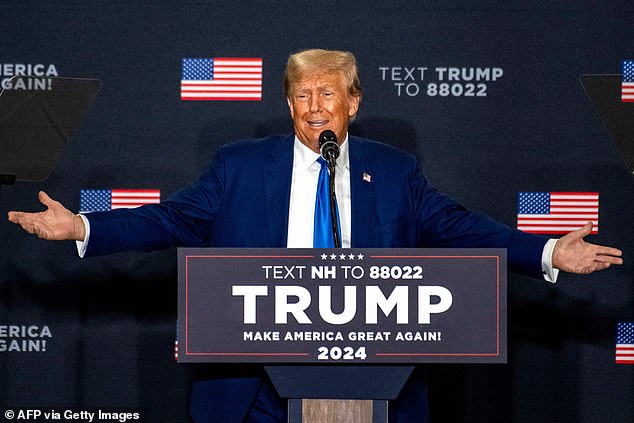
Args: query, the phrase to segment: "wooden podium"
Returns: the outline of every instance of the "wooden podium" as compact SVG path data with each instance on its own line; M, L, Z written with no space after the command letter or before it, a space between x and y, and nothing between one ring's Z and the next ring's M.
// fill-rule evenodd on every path
M396 398L413 370L413 366L396 365L392 366L341 366L337 365L329 366L318 365L306 366L289 366L265 366L266 371L281 397L289 399L289 423L355 422L386 423L388 415L388 401Z
M387 423L388 401L396 398L417 363L506 363L506 250L499 249L179 249L179 363L262 363L280 397L289 399L289 423L336 422Z

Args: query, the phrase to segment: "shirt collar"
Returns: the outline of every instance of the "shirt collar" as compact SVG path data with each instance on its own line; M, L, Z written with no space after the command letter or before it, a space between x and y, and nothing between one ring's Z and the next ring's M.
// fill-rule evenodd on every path
M296 134L295 136L294 147L294 153L295 165L302 169L306 169L310 168L320 155L309 148L300 141ZM340 145L340 154L336 163L337 172L342 172L349 169L348 138L348 134L346 134L344 141Z

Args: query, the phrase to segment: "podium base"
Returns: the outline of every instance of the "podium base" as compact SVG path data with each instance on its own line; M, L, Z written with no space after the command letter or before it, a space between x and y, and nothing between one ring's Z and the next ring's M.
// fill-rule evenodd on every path
M388 400L346 400L324 399L288 399L288 423L387 423L388 415Z

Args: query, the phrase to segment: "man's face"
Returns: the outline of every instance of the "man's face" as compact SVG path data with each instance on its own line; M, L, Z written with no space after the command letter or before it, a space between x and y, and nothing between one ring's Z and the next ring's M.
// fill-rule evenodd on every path
M345 86L343 77L339 74L312 73L304 76L300 81L293 85L288 103L294 124L295 133L301 142L316 152L319 152L319 136L324 130L331 129L336 135L339 143L343 142L346 134L350 118L355 115L358 109L360 98L349 95Z

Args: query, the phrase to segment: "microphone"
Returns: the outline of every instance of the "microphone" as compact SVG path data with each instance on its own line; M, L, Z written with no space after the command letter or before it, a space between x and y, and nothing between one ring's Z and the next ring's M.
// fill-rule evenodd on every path
M336 160L340 153L336 135L332 130L324 130L319 137L319 143L321 156L328 162L329 184L329 191L330 213L334 244L334 248L341 248L341 241L339 233L339 224L337 212L335 185L335 174Z
M320 134L319 139L319 144L321 156L331 164L334 165L340 153L336 135L332 130L325 130Z

